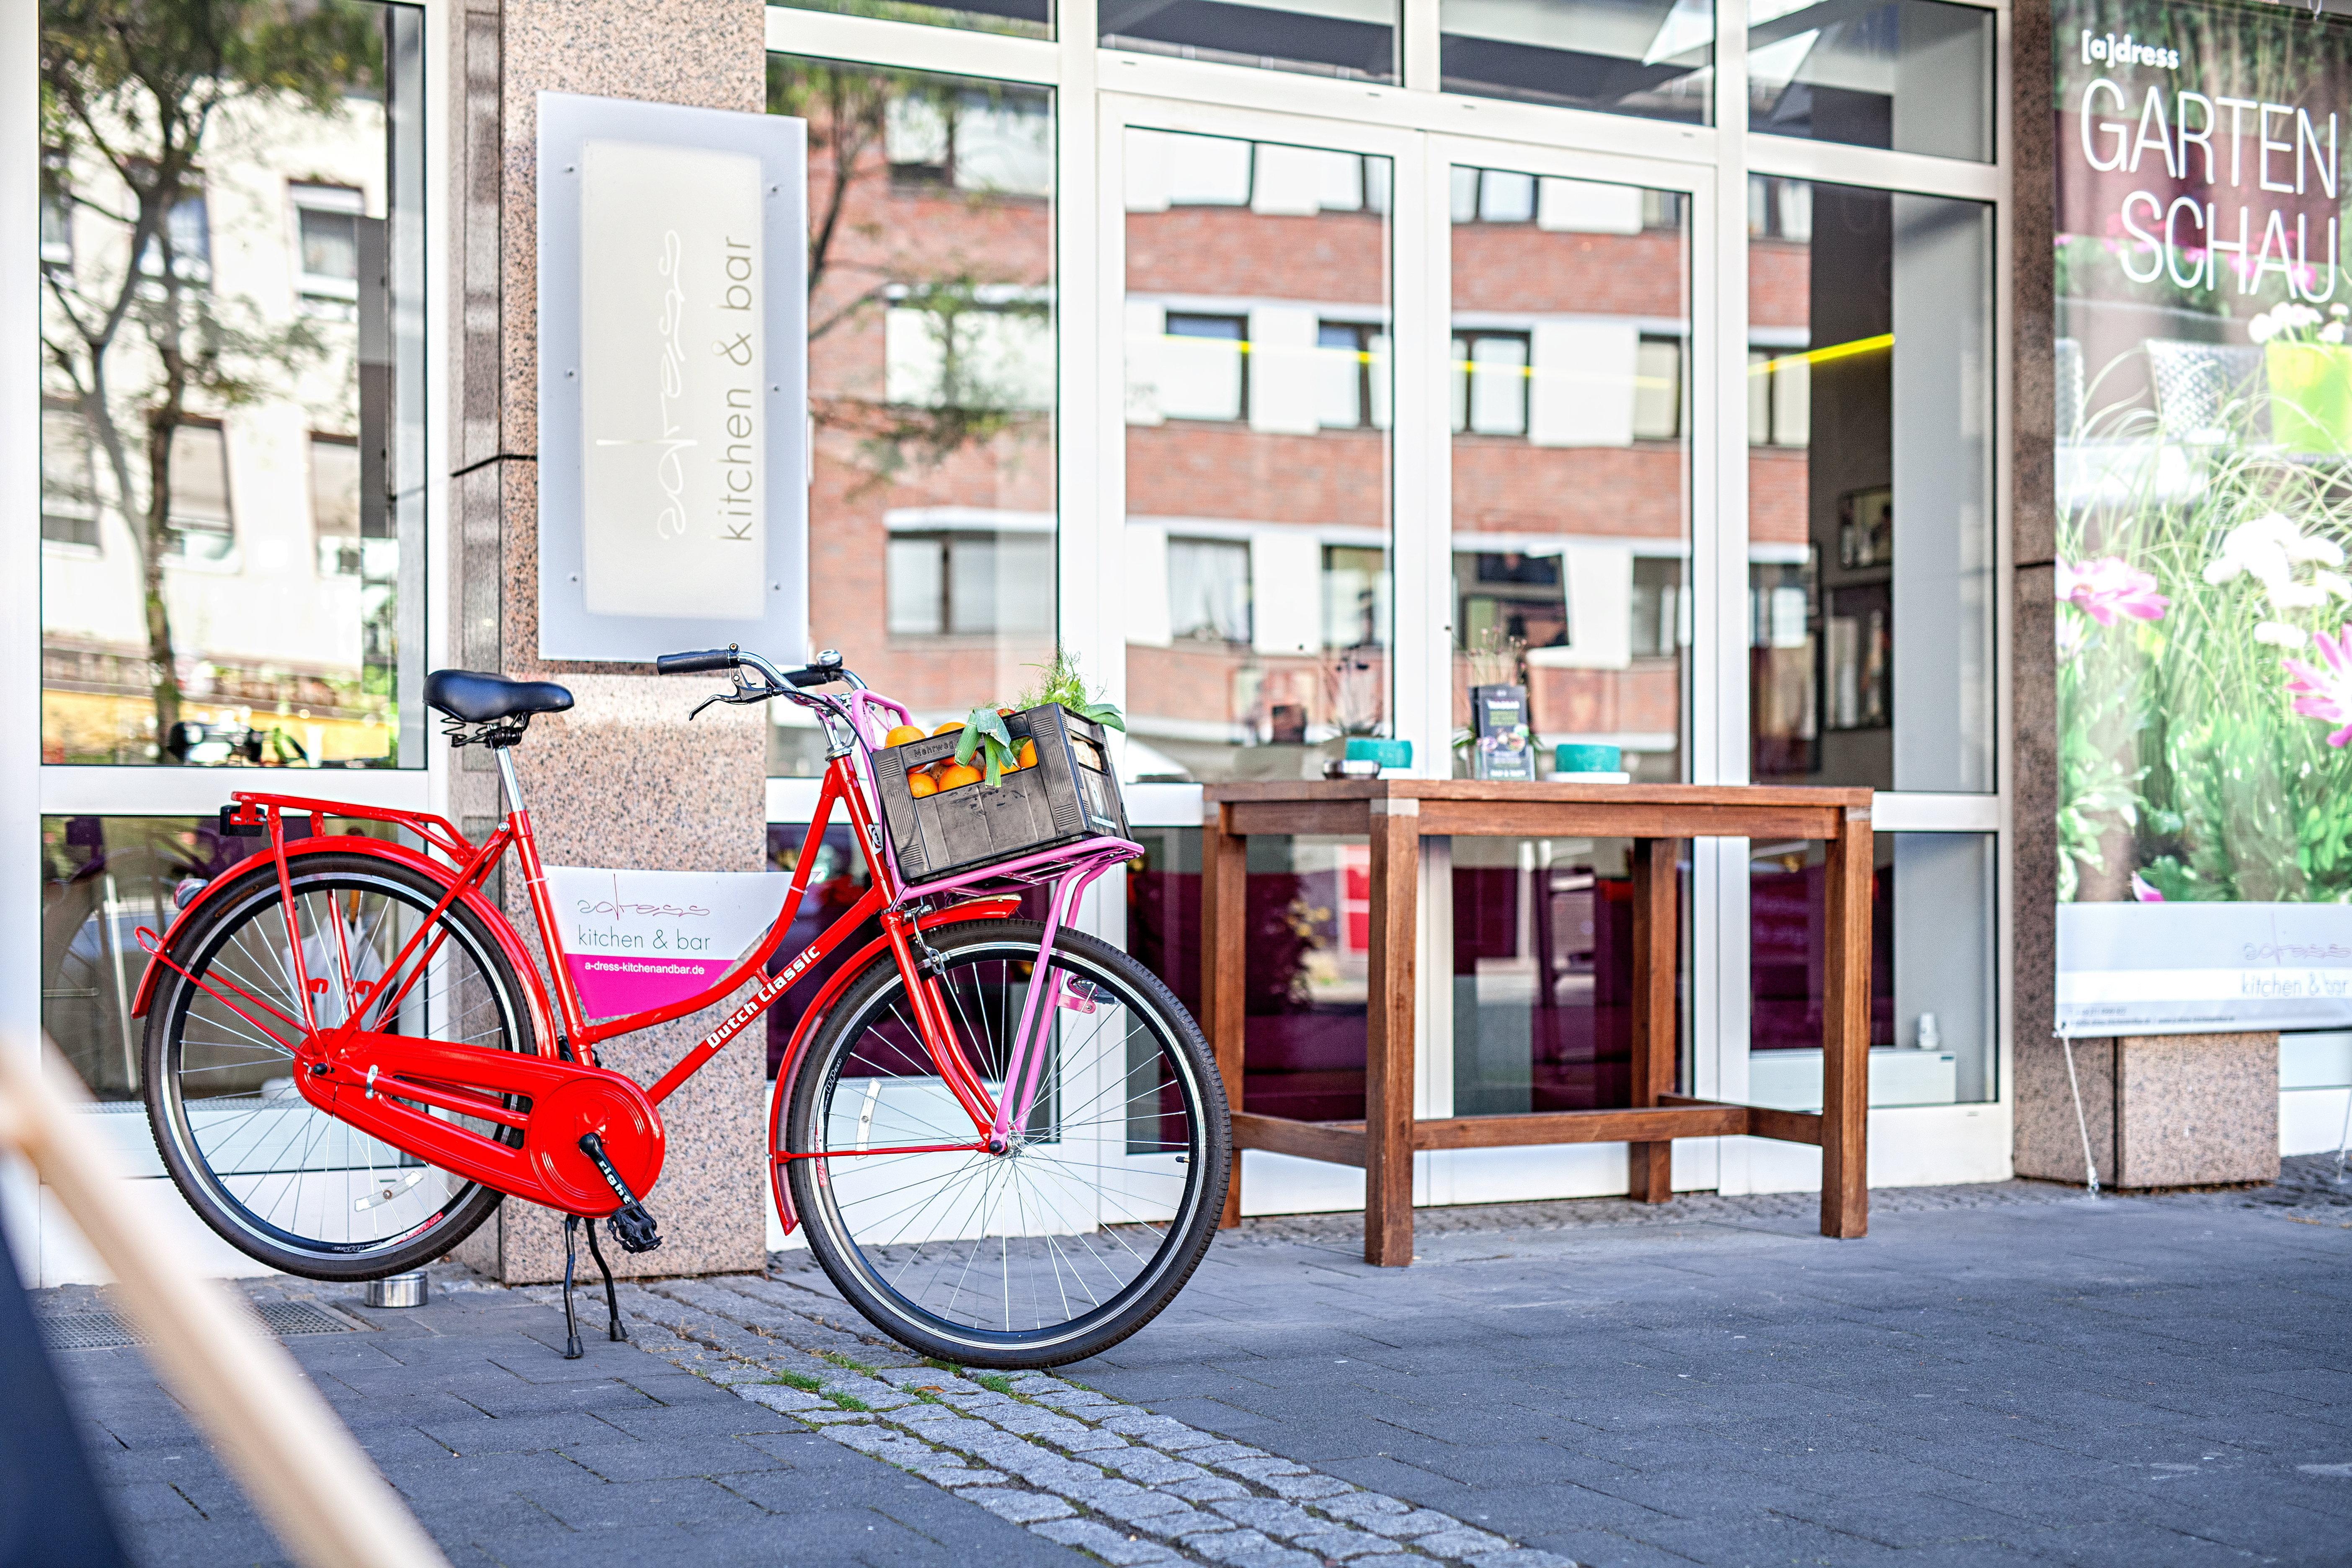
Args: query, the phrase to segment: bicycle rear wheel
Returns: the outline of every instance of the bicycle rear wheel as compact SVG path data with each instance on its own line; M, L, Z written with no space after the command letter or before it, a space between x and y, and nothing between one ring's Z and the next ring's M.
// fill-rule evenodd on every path
M172 952L184 973L166 969L148 1016L143 1082L152 1130L166 1169L200 1218L239 1250L276 1269L318 1279L364 1280L412 1269L446 1254L490 1215L501 1194L392 1147L310 1105L294 1087L292 1052L300 1012L282 892L272 862L257 858L201 911ZM358 987L379 981L446 889L426 876L394 862L363 854L319 853L297 858L289 873L306 971L320 989L312 1003L322 1029L349 1017ZM439 919L439 952L383 1026L389 1032L494 1049L526 1049L530 1032L520 985L494 938L472 912L457 904ZM520 1131L435 1110L429 1113L514 1145Z
M821 1028L794 1081L782 1153L815 1156L789 1162L791 1190L813 1252L836 1288L877 1327L913 1349L959 1363L1011 1369L1061 1364L1106 1350L1146 1324L1188 1280L1212 1238L1224 1202L1231 1154L1224 1089L1195 1023L1159 980L1125 953L1083 933L1062 931L1055 943L1051 1053L1033 1111L1008 1152L892 1152L981 1138L920 1042L903 978L887 957L854 984ZM1035 922L985 921L948 927L930 937L944 962L938 975L970 1067L997 1098L1045 931Z

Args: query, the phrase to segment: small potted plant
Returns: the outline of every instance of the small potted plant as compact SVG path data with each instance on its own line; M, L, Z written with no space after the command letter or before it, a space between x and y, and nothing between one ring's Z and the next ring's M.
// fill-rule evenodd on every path
M2352 348L2346 347L2346 318L2352 313L2344 303L2332 306L2326 315L2310 306L2289 300L2251 319L2248 335L2264 349L2273 439L2287 451L2341 455L2352 450Z

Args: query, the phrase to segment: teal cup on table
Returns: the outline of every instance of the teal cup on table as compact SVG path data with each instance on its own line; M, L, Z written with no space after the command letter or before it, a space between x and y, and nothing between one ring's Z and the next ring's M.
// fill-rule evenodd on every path
M1559 743L1555 746L1554 761L1556 773L1563 775L1600 773L1614 773L1622 771L1622 753L1619 746L1593 743Z
M1411 741L1371 737L1350 737L1345 742L1344 760L1350 763L1370 762L1376 763L1382 769L1408 769L1412 766L1412 746Z

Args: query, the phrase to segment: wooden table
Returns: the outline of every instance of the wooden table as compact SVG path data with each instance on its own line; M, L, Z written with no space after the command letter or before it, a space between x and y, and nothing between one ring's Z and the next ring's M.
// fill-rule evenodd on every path
M1746 1134L1822 1148L1822 1233L1832 1237L1862 1237L1867 1226L1865 1168L1873 850L1869 789L1397 780L1218 784L1207 786L1202 858L1202 1018L1234 1109L1234 1146L1360 1167L1366 1172L1365 1257L1372 1265L1409 1266L1412 1254L1412 1163L1414 1151L1613 1142L1629 1143L1631 1195L1654 1204L1672 1197L1672 1139ZM1626 837L1634 840L1632 1108L1419 1120L1413 1107L1420 840L1429 836ZM1677 840L1707 836L1824 841L1828 864L1823 1024L1823 1111L1815 1114L1702 1100L1675 1093ZM1243 1098L1246 841L1251 834L1366 837L1370 844L1370 954L1364 1121L1317 1122L1245 1113ZM1237 1156L1223 1223L1239 1224L1242 1169Z

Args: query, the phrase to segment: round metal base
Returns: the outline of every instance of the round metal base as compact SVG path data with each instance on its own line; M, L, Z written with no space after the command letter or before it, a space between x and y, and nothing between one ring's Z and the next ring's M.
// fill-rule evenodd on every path
M403 1309L422 1307L427 1303L428 1289L426 1274L422 1270L414 1270L371 1281L366 1284L365 1301L370 1308L389 1309Z

